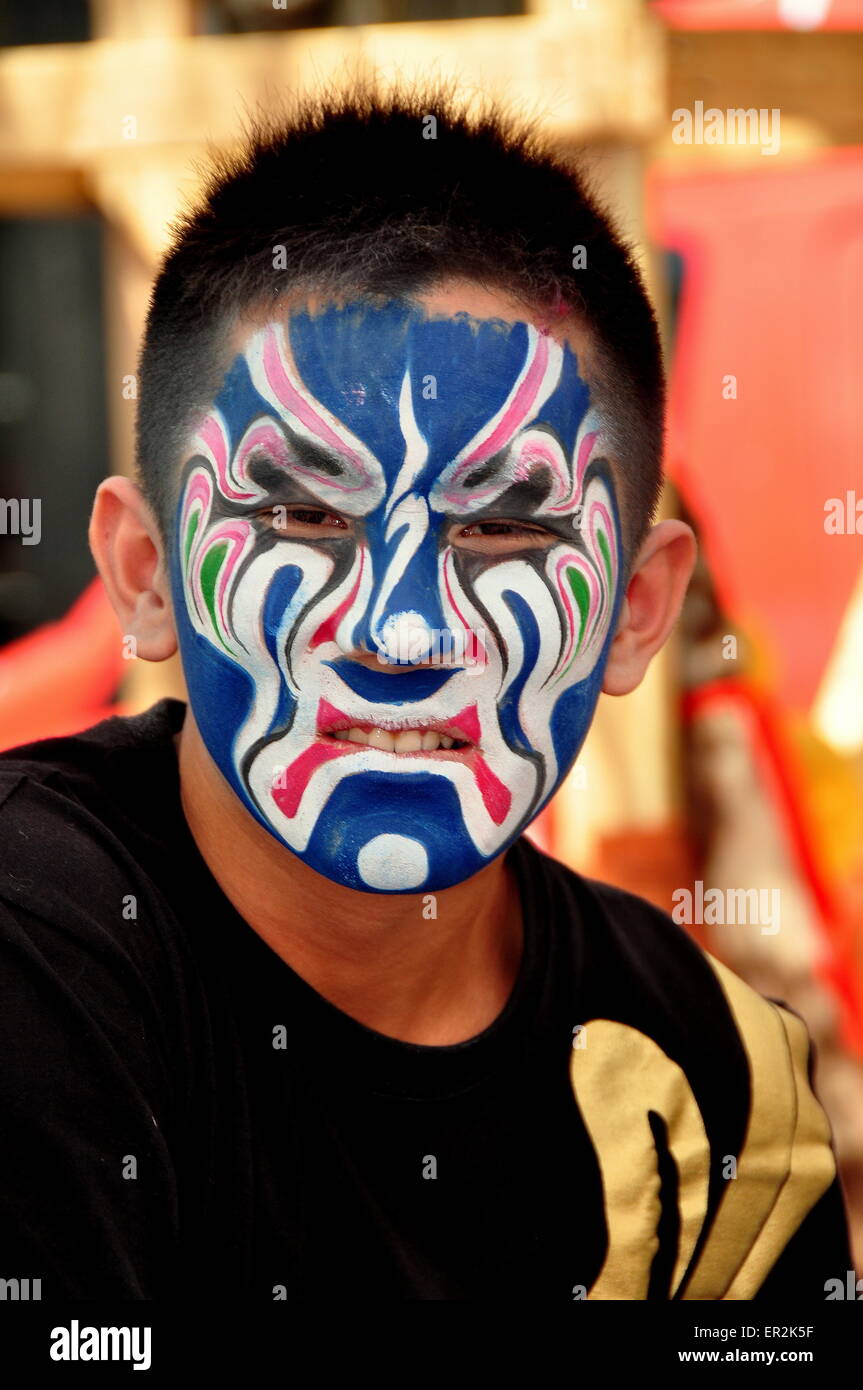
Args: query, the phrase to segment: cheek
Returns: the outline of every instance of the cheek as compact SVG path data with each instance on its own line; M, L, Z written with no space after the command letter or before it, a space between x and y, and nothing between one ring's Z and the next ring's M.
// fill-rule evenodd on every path
M214 642L233 656L237 649L233 611L233 597L239 575L255 543L252 528L247 522L235 519L221 522L192 539L186 553L183 574L186 605L194 625Z
M619 572L619 543L614 500L603 479L594 476L588 484L584 502L578 507L579 545L563 541L531 559L516 556L492 562L469 578L465 576L457 590L477 612L481 623L485 616L490 621L498 661L491 664L490 673L500 664L500 696L512 704L514 687L519 690L519 701L523 706L527 695L539 701L546 713L568 688L586 680L602 658L614 616Z
M597 571L580 552L567 551L557 555L549 566L548 582L557 598L562 618L561 626L562 636L560 656L552 680L553 688L566 687L585 679L599 657L606 634L613 600Z
M306 545L281 540L271 544L246 521L235 519L216 523L191 539L183 556L182 585L186 609L196 631L259 680L274 676L284 667L286 651L293 645L301 616L338 603L332 584L336 563L333 557Z
M255 543L255 536L250 522L241 518L211 519L215 496L212 477L206 468L196 468L189 476L178 511L176 563L180 573L184 603L193 627L229 655L234 655L236 650L231 609L234 588Z
M551 771L553 760L549 734L550 714L558 693L550 687L565 642L564 613L555 600L548 575L524 559L499 563L478 577L476 585L477 596L493 625L495 646L499 652L499 677L494 684L490 681L483 687L486 698L493 707L504 745L513 752L528 756L521 767L522 775L532 780L536 774L535 755L540 755L545 771Z
M495 690L487 689L488 698L494 700L501 733L509 749L528 751L541 757L545 791L549 791L575 756L587 730L597 699L614 611L614 574L602 560L602 548L597 542L598 563L589 552L566 545L554 547L539 563L522 560L502 561L480 574L474 583L475 596L493 624L500 655L500 676Z
M555 599L555 581L539 566L522 559L499 561L477 577L474 588L477 599L491 621L501 663L501 695L511 694L513 685L521 686L527 681L535 691L538 684L552 678L568 640L568 621L565 606Z
M584 509L583 548L557 547L549 556L546 573L564 616L563 625L565 636L558 665L552 680L553 688L563 690L586 680L604 658L615 615L619 574L619 542L612 501L606 488L595 481L589 489L587 504Z

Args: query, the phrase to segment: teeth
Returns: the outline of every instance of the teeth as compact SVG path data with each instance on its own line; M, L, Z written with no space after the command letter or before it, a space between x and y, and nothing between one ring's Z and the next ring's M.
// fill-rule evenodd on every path
M369 746L386 751L395 751L396 740L392 734L384 730L374 728L367 732L364 742Z
M405 730L394 732L376 728L370 730L352 729L334 731L331 736L338 740L369 746L384 751L401 753L450 749L454 746L463 747L464 743L436 731Z

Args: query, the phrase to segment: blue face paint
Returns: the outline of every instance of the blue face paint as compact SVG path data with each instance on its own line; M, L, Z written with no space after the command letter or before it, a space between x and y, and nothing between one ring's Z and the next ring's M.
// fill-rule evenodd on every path
M541 810L574 762L593 715L620 605L621 537L603 418L594 410L571 348L529 323L457 316L432 318L401 300L380 307L360 301L315 313L297 312L251 335L186 453L171 571L179 639L192 709L208 751L242 801L266 829L322 875L354 889L385 892L434 891L465 880L506 848Z

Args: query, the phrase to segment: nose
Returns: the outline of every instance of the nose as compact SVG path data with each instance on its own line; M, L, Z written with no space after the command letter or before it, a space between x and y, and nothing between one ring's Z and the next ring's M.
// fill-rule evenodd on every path
M389 613L380 629L377 640L379 655L390 663L399 664L407 663L416 664L428 659L434 654L435 632L428 624L423 614L416 610L406 610L395 613Z
M438 565L439 557L438 535L424 498L411 494L403 499L382 523L377 534L370 532L369 541L374 579L367 607L352 635L355 647L374 655L383 663L394 665L415 665L433 660L446 625L440 598Z

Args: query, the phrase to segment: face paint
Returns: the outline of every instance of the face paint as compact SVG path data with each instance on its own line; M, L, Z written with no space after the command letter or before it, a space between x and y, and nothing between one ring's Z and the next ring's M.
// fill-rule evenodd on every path
M183 476L171 566L175 613L190 703L208 752L245 805L269 832L322 875L354 889L385 892L437 890L465 880L507 847L542 809L574 762L592 719L620 603L620 525L603 427L571 349L529 323L455 316L432 318L399 300L380 307L361 301L272 322L249 337L189 448ZM467 746L400 752L334 736L341 731L438 729ZM507 553L490 552L497 521L510 527Z

